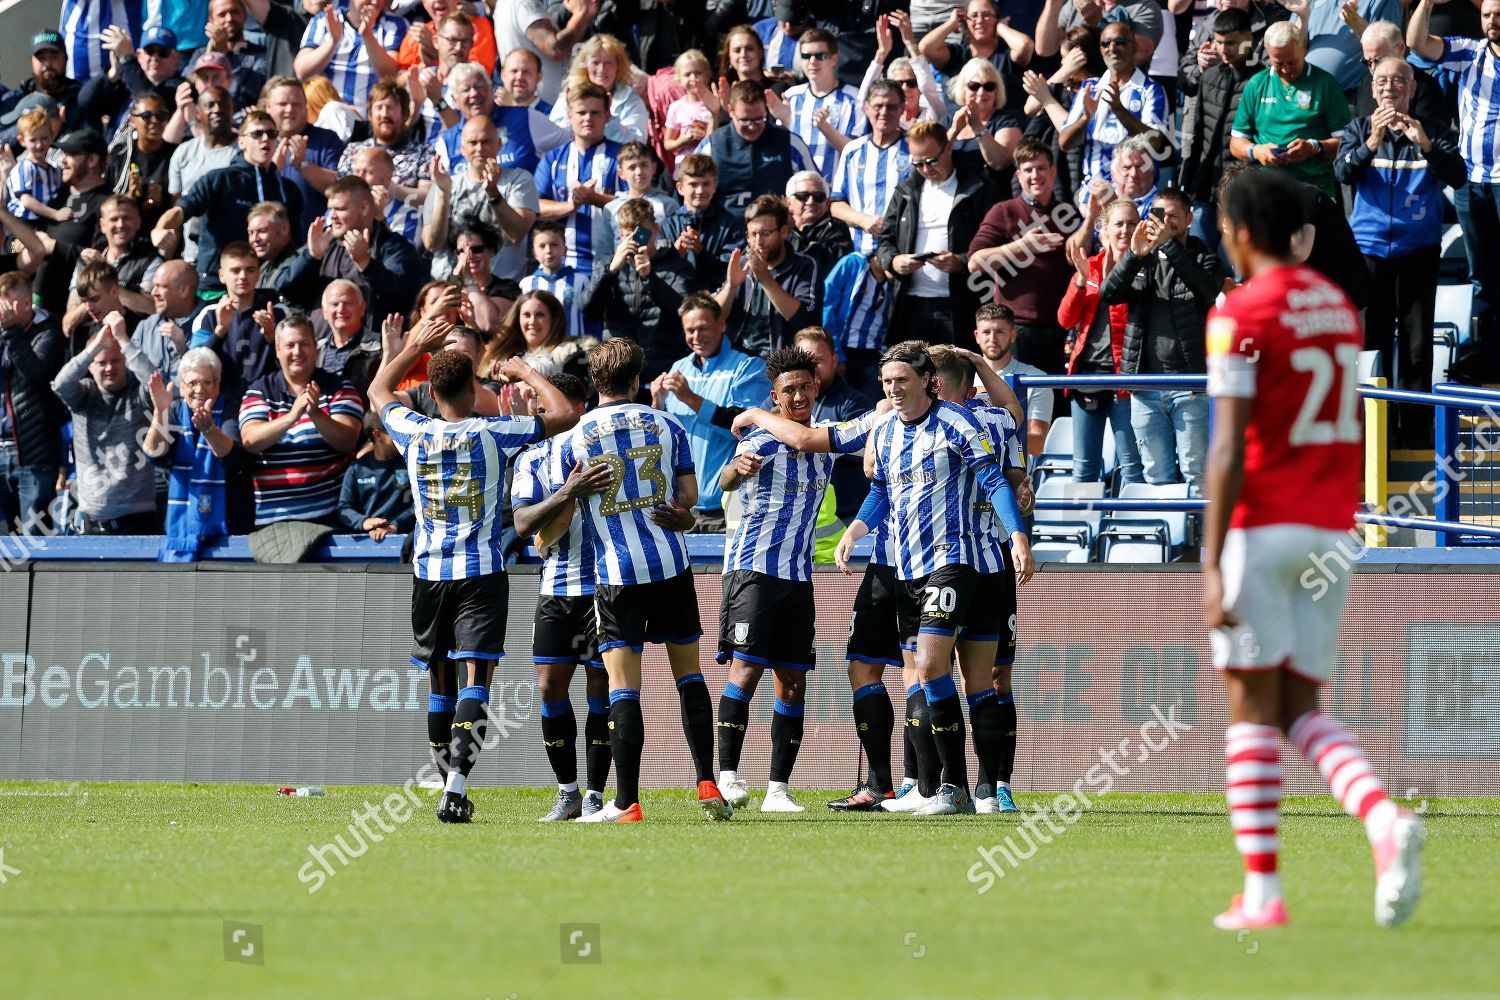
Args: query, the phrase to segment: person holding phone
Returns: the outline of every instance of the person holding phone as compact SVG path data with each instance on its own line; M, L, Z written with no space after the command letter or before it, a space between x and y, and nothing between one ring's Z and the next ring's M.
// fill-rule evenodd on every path
M1239 160L1252 160L1262 166L1284 170L1290 177L1312 185L1334 199L1339 199L1338 186L1334 178L1333 164L1342 131L1352 118L1348 101L1334 76L1306 61L1306 44L1296 27L1289 22L1281 22L1266 29L1265 42L1268 65L1246 83L1235 114L1230 141L1230 154Z

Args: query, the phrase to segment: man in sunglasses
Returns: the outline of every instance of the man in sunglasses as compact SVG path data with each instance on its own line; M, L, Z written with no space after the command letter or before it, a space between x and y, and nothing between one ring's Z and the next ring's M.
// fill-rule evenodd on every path
M1062 150L1083 146L1083 168L1078 200L1082 203L1094 178L1111 179L1110 163L1114 147L1131 135L1147 135L1159 153L1168 151L1168 104L1165 92L1137 66L1137 37L1130 23L1111 21L1102 30L1099 44L1106 67L1105 75L1087 80L1079 89L1058 138Z
M1363 76L1351 105L1351 109L1356 118L1368 117L1376 111L1377 103L1373 90L1373 74L1378 63L1383 59L1392 56L1406 60L1409 51L1400 27L1389 21L1372 21L1365 26L1360 38L1363 62L1369 72ZM1412 64L1413 88L1410 97L1410 113L1416 118L1434 121L1451 121L1456 119L1456 106L1451 106L1438 83L1428 72Z
M181 245L181 229L186 219L202 217L197 268L205 288L222 288L218 275L220 248L231 242L248 239L248 211L260 202L271 201L285 205L292 219L300 219L303 208L301 192L295 184L280 175L276 155L279 147L285 156L286 146L278 146L278 129L273 119L263 111L247 111L239 133L239 153L228 166L208 173L189 189L175 205L164 213L152 233L152 243L165 255L174 254Z
M782 98L767 90L770 110L787 129L802 138L812 152L816 169L827 181L832 179L840 152L855 138L866 131L869 125L861 108L857 88L840 82L837 73L839 51L838 40L823 28L810 28L800 36L799 53L808 82L791 87Z
M183 81L176 38L172 31L158 25L144 30L137 47L128 31L119 25L106 28L100 36L100 44L109 52L109 69L85 82L78 98L90 123L107 122L105 136L113 136L138 123L129 121L134 96L149 92L161 97L171 110L176 89Z
M832 268L844 255L854 251L848 227L830 214L830 200L827 183L815 171L802 171L792 177L787 186L786 195L792 225L787 242L789 248L812 259L817 267L816 287L820 309L823 284Z

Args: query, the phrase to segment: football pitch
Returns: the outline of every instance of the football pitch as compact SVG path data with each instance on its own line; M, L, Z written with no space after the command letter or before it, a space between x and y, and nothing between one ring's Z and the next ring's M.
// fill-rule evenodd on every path
M1239 865L1218 795L1117 794L1104 796L1056 833L1013 864L992 853L1005 876L986 866L978 850L1011 841L1027 853L1015 816L834 816L822 804L836 793L799 792L805 816L766 816L746 810L725 825L707 822L685 792L647 792L643 825L538 825L552 792L478 789L472 826L439 826L431 792L404 822L395 808L365 815L378 843L350 820L396 791L387 787L337 787L322 798L281 798L264 786L0 783L0 996L30 997L315 997L662 998L777 997L928 998L1202 996L1496 996L1500 988L1500 799L1427 801L1426 895L1414 919L1394 932L1373 926L1371 858L1358 824L1323 797L1288 799L1282 829L1282 868L1292 926L1238 935L1213 930L1210 919L1239 887ZM341 836L349 854L320 866L309 853ZM1053 801L1051 794L1018 795L1028 813Z

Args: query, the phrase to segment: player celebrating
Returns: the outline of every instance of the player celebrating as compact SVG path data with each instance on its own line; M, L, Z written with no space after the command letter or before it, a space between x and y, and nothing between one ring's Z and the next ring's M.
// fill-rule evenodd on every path
M1029 563L1018 568L991 504L981 501L975 511L980 532L974 549L981 581L975 599L976 607L992 609L988 616L999 632L988 632L967 623L960 631L957 649L973 731L973 743L979 767L974 797L977 812L983 814L1019 812L1010 790L1017 738L1017 716L1011 682L1017 639L1017 582L1024 584L1035 570ZM938 374L938 398L967 407L992 438L1004 475L1016 494L1023 515L1032 505L1015 418L1006 409L985 405L974 397L973 383L977 368L972 357L945 344L927 348Z
M593 598L595 586L592 544L585 538L582 518L557 519L559 511L607 487L610 471L606 465L578 465L559 490L550 488L553 481L563 481L557 471L560 436L533 445L517 458L511 490L516 532L523 537L536 536L537 550L545 555L533 637L533 654L541 703L541 725L544 748L559 784L557 800L542 822L571 820L599 812L610 765L608 685L602 662L598 659ZM578 665L586 666L587 719L585 723L587 792L581 796L577 785L577 724L568 690ZM575 420L584 414L588 387L576 376L559 373L549 379L566 397ZM556 528L553 520L566 520L565 527Z
M457 350L437 350L453 329L446 321L428 321L418 326L398 350L394 330L387 337L385 362L370 385L369 396L408 467L417 513L412 559L416 577L411 608L415 646L411 661L429 673L428 741L447 781L437 814L442 823L466 823L472 819L473 804L466 794L466 780L474 765L482 738L493 665L503 654L508 602L508 577L504 570L500 499L506 475L506 449L516 449L571 427L576 420L565 396L520 359L507 360L503 374L532 388L546 417L472 417L476 386L471 358ZM396 401L394 389L402 376L429 350L428 379L442 419L430 420ZM457 665L462 662L466 684L457 690Z
M557 475L568 478L579 465L604 465L611 471L607 488L578 504L594 549L596 578L595 597L599 647L609 678L609 729L618 785L615 800L582 822L640 822L639 777L645 727L640 706L641 656L645 642L664 642L679 693L683 723L697 775L699 802L712 819L730 819L733 811L712 779L713 731L712 703L698 664L698 641L701 636L697 600L682 533L693 525L697 490L686 431L670 414L634 402L639 388L643 349L628 338L614 338L590 350L590 374L601 401L560 445ZM572 517L571 508L564 507L559 517Z
M817 518L835 460L832 454L799 452L759 428L744 437L719 480L726 493L743 487L744 511L724 559L719 661L732 663L719 707L720 788L734 807L749 803L749 791L737 772L748 721L750 703L767 666L774 672L775 692L769 784L761 812L804 812L789 794L788 783L802 737L806 672L814 667L814 596L811 578ZM772 401L783 418L808 426L818 388L816 359L801 349L785 348L773 352L767 362Z
M964 406L937 400L934 363L921 344L909 341L889 349L881 361L882 386L900 419L883 422L873 433L873 486L856 522L839 542L843 559L864 527L890 516L896 556L898 633L902 638L905 666L920 678L942 779L932 800L913 814L942 815L975 811L968 788L962 713L950 668L958 631L966 626L977 635L998 635L997 608L976 602L980 582L976 549L980 530L975 509L982 496L989 500L1012 542L1017 571L1030 577L1031 554L1016 497L997 463L990 436ZM987 733L994 731L990 718L1000 707L993 698L975 703Z
M1358 314L1341 291L1312 269L1294 263L1292 240L1303 224L1295 185L1271 171L1248 171L1232 179L1221 193L1219 210L1225 245L1236 271L1250 280L1210 316L1207 334L1209 391L1214 398L1214 435L1207 468L1206 536L1203 557L1204 601L1215 665L1224 674L1231 723L1226 732L1226 784L1231 824L1246 867L1245 888L1213 922L1226 930L1279 926L1288 922L1277 871L1281 733L1319 769L1342 807L1363 821L1375 857L1375 921L1382 927L1396 927L1411 915L1421 894L1420 854L1426 833L1416 816L1396 806L1385 793L1354 736L1318 708L1318 687L1330 676L1349 579L1345 574L1317 597L1296 582L1348 534L1360 496L1362 448L1356 381L1362 338Z

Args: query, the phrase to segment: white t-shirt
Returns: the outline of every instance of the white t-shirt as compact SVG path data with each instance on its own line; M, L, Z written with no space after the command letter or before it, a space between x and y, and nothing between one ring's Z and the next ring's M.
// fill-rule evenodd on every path
M1026 390L1025 408L1028 421L1039 421L1050 425L1053 415L1054 393L1049 389L1030 388ZM1043 370L1035 366L1021 362L1012 354L1011 360L996 372L1003 376L1015 374L1040 376L1046 374Z
M564 62L548 59L526 35L526 29L540 20L550 22L543 0L511 0L496 7L493 25L496 39L497 55L497 67L515 48L523 48L536 54L542 65L542 79L537 89L539 97L551 104L556 104L560 92L565 69Z
M956 169L945 181L938 183L926 182L921 190L919 224L915 254L934 253L950 250L948 224L955 203L958 181ZM912 275L908 293L917 297L940 298L950 296L949 275L927 262Z

